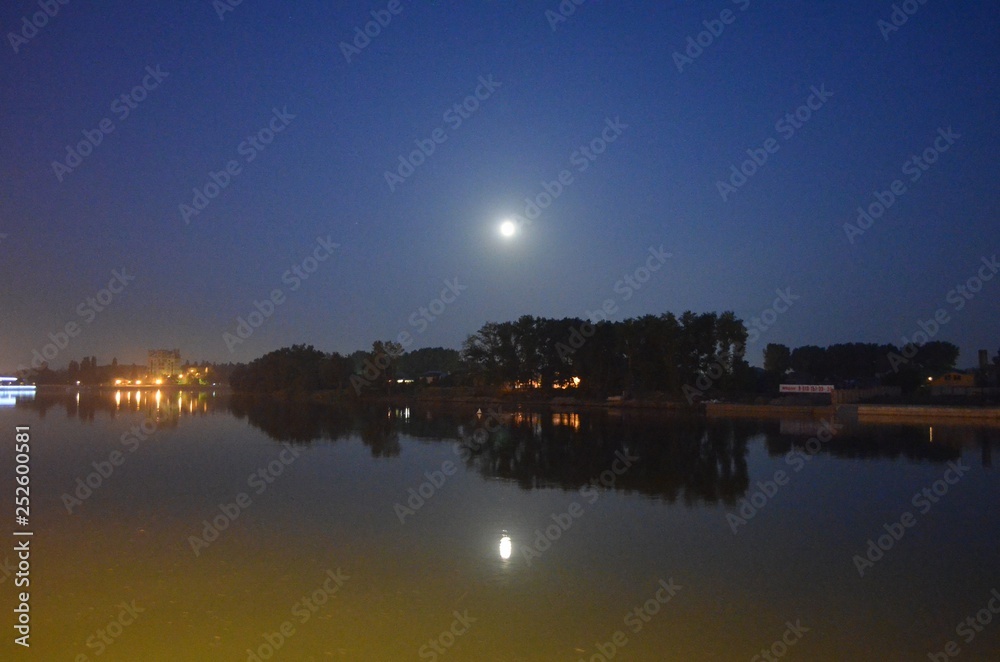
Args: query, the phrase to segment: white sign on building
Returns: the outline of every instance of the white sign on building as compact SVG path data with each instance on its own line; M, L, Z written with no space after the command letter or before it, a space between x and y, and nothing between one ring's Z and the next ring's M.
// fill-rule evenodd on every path
M810 394L821 393L833 393L834 389L833 385L809 385L787 384L782 384L779 388L779 393L806 393Z

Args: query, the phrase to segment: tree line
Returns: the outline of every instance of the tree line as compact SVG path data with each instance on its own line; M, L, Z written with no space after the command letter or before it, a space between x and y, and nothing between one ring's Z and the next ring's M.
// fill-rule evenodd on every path
M391 341L375 341L371 350L344 356L301 345L280 349L233 370L231 380L234 390L254 393L351 389L357 394L368 392L391 392L401 377L414 378L432 370L450 374L448 384L547 390L567 385L593 397L661 391L677 394L704 374L714 374L713 387L732 389L753 384L753 374L744 358L747 328L732 312L698 314L688 311L679 316L669 313L595 324L580 318L553 319L526 315L513 322L488 322L464 341L461 351L441 348L428 348L407 352Z
M771 393L794 372L796 379L842 387L898 386L905 393L914 391L930 377L954 369L960 349L950 342L936 341L900 347L891 344L847 343L825 346L768 344L763 351L763 370L751 367L746 360L748 329L732 311L700 313L687 311L678 316L670 312L616 321L591 322L580 318L549 318L526 315L509 322L488 322L464 340L461 350L434 347L405 352L397 342L375 340L371 349L346 355L323 352L309 345L295 345L273 351L247 364L211 364L212 381L228 381L235 391L248 393L346 391L357 394L394 392L400 384L433 372L440 385L514 388L547 392L557 387L570 387L584 397L633 396L662 393L693 400L733 393ZM36 383L108 383L114 377L137 378L146 368L138 365L97 366L96 357L86 357L80 364L72 360L65 371L38 370ZM1000 370L1000 350L992 360L994 373Z
M566 387L586 397L631 396L662 393L693 400L731 393L771 393L792 374L813 383L831 383L839 388L889 385L910 393L931 376L954 369L960 349L950 342L936 341L900 347L891 344L855 343L795 347L772 343L763 349L763 370L750 367L745 357L748 329L732 311L697 313L688 311L593 323L582 318L549 318L526 315L509 322L488 322L464 341L461 351L437 347L406 352L392 341L374 341L371 351L359 351L346 356L301 345L280 349L232 370L231 384L236 391L263 393L278 391L352 390L357 396L366 393L391 393L404 378L418 378L429 370L449 374L446 385L510 388L551 392L553 388ZM1000 351L994 362L1000 364Z
M488 385L519 384L545 389L579 380L579 388L592 395L631 394L657 391L677 394L704 375L717 374L713 385L723 389L732 389L747 383L751 373L745 358L747 327L731 312L698 314L688 311L679 316L669 313L650 315L615 322L602 321L595 324L579 318L556 319L524 316L513 322L487 323L464 341L461 357L480 382Z
M910 392L929 378L954 369L960 349L950 342L931 341L921 345L910 344L900 347L891 344L857 343L836 344L825 347L806 345L793 349L781 344L769 344L764 348L763 363L765 373L780 378L790 372L808 376L819 382L863 386L878 385L899 387L905 392Z
M424 348L404 353L400 344L389 341L375 341L370 351L359 350L349 355L343 355L337 352L325 353L309 345L296 345L271 352L247 364L237 365L232 371L229 382L235 391L249 393L271 393L279 391L308 392L323 390L352 390L357 396L367 392L392 392L394 382L403 376L411 379L432 371L462 375L465 367L457 350L441 348Z

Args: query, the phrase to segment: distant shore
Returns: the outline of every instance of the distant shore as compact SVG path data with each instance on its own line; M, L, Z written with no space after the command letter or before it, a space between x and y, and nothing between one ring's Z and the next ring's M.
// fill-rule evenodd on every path
M36 386L36 392L50 394L80 391L91 392L107 391L111 392L125 390L129 391L136 390L182 390L215 391L231 392L231 388L226 384L207 385L153 384L107 385L109 384L91 385L44 384Z
M548 408L558 410L588 409L613 411L654 412L700 415L717 418L828 419L835 417L843 421L867 423L960 424L1000 424L1000 407L968 405L886 404L771 404L707 403L692 405L665 396L612 401L563 397L544 397L513 393L494 394L476 393L464 389L426 391L416 394L395 394L373 398L397 405L460 405L480 407L504 407ZM330 402L329 396L317 395L315 401Z
M757 404L712 402L693 405L661 395L623 400L603 400L513 392L488 392L482 389L464 388L436 388L417 391L365 396L359 399L340 391L321 391L308 394L277 393L272 396L280 400L303 401L332 405L348 402L382 402L394 406L460 406L487 409L539 408L565 411L578 409L703 415L713 418L823 419L836 418L844 422L900 424L1000 425L1000 407L967 405L892 404ZM92 392L125 390L180 390L217 391L227 394L235 394L228 385L143 385L124 386L100 385L44 385L37 388L39 394L69 393L79 390Z
M797 417L828 418L835 417L839 419L867 423L960 424L964 423L1000 425L1000 408L994 407L915 405L837 405L813 407L806 406L752 405L715 403L704 406L706 415L712 417L763 417L792 418Z

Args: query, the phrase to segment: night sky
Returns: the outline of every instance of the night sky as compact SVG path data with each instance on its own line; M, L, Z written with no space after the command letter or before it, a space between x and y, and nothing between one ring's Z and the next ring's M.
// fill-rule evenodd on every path
M780 289L794 303L768 315L746 357L758 365L765 343L904 342L941 308L949 318L933 336L961 346L960 367L974 365L976 349L1000 347L1000 280L987 265L1000 251L998 140L1000 13L995 2L903 2L913 15L894 14L891 1L584 2L562 21L558 2L263 2L68 2L36 30L23 24L40 10L37 2L18 0L0 8L0 263L0 370L24 365L71 321L80 327L50 365L97 354L99 363L144 361L149 348L179 348L185 360L246 361L293 342L346 353L409 331L412 345L455 347L487 321L584 315L612 299L616 320L649 313L732 310L749 324L772 306ZM227 344L223 338L278 288L278 306L243 342ZM889 208L860 233L844 228L888 192L900 180ZM118 271L128 283L105 305L90 305ZM639 289L619 280L648 264L659 267ZM528 223L525 198L552 203ZM501 237L500 222L524 216L515 237ZM399 164L423 144L415 168ZM951 292L971 278L977 293Z

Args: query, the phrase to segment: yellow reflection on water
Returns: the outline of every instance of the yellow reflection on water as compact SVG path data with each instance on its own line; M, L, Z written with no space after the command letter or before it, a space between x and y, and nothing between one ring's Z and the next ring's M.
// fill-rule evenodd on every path
M577 430L580 428L580 419L578 413L555 413L552 415L553 425L560 426L567 426Z

